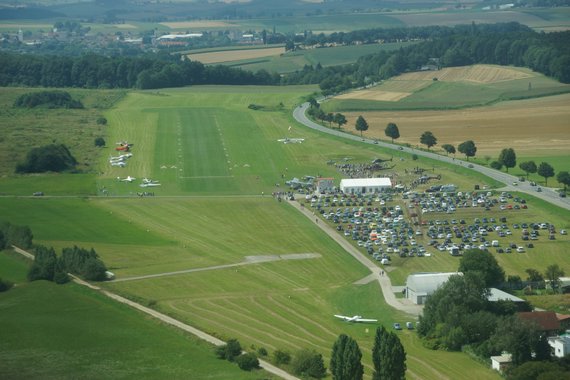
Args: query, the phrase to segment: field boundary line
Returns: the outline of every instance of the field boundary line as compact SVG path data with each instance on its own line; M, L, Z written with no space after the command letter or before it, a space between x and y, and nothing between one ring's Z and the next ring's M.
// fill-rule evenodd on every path
M221 346L226 344L225 342L196 328L157 311L125 298L107 290L104 290L85 281L69 273L75 283L89 288L95 290L116 301L131 307L155 318L165 323L189 333L216 346ZM258 359L261 368L285 380L300 380L300 379L262 359ZM34 255L16 246L12 246L16 252L29 259L34 260Z

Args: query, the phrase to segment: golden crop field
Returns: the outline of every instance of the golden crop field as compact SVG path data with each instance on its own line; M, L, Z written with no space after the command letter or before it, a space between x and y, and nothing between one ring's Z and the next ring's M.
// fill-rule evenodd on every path
M395 111L367 112L363 114L370 126L368 137L385 138L384 130L388 122L394 122L398 125L400 133L399 143L408 143L414 146L418 145L420 135L425 131L431 131L438 139L438 146L447 143L456 145L467 140L474 140L478 148L477 155L497 155L504 147L512 147L521 155L534 155L543 156L568 154L570 143L570 94L505 102L492 106L445 111ZM362 113L347 113L348 125L354 125L356 118Z
M398 101L410 95L414 92L428 86L433 83L432 79L426 80L404 80L399 77L394 79L385 81L380 85L369 89L350 92L336 97L338 99L353 99L362 100L385 101Z
M227 50L214 52L191 54L186 56L193 61L197 61L208 64L227 62L260 58L279 55L285 52L285 47L275 47L277 48L257 49Z
M431 81L436 77L439 81L452 82L465 81L479 83L495 83L499 82L519 79L530 78L536 76L530 70L500 66L488 65L472 65L474 66L444 68L438 71L427 71L408 73L400 75L396 80L421 81Z

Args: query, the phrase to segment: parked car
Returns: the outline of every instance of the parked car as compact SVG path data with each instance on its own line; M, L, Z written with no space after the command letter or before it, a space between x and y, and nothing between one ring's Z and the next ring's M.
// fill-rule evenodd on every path
M394 323L393 325L394 329L398 330L402 330L402 328L400 324L401 323Z

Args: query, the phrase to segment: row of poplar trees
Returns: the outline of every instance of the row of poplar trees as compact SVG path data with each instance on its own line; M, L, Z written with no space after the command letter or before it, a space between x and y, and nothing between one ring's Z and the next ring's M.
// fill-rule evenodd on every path
M382 326L377 328L372 353L374 368L373 380L405 380L406 367L406 353L397 335L393 332L389 332ZM330 364L330 370L334 380L361 380L363 377L363 366L361 363L362 354L356 341L348 335L341 334L333 346Z

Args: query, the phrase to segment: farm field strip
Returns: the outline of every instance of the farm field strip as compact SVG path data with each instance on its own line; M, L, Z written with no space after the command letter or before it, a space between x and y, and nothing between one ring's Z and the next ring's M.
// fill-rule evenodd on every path
M273 48L269 48L263 49L259 48L255 49L229 50L203 53L189 54L186 57L193 61L198 61L204 64L226 63L229 62L242 60L253 59L275 56L285 53L285 47L275 47Z

